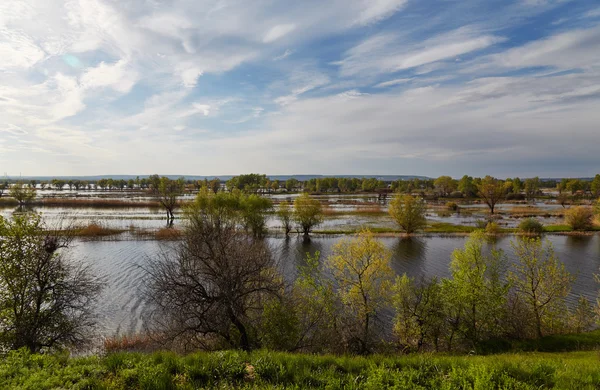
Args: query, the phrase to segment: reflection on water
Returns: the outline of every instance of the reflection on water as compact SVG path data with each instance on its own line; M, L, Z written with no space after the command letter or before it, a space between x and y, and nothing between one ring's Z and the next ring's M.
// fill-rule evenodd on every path
M144 277L143 267L149 259L155 256L162 250L168 250L173 243L162 244L155 241L78 241L73 250L73 255L86 261L93 265L96 271L107 276L109 285L105 292L99 308L105 333L111 334L116 332L125 333L139 331L142 326L142 318L146 307L143 302L142 289ZM405 273L414 277L448 277L451 254L457 248L461 248L464 244L466 237L421 237L409 238L385 237L381 239L392 252L392 266L396 273ZM566 236L554 235L546 237L554 247L556 255L564 262L567 270L577 276L569 299L572 304L580 293L594 302L599 287L595 281L593 275L600 272L600 235ZM306 254L320 252L322 260L331 254L333 245L342 237L314 237L308 242L295 235L286 239L282 237L268 239L275 256L280 258L281 269L287 280L292 281L296 277L298 267L305 264ZM514 237L499 237L494 245L505 252L509 264L515 260L510 244Z

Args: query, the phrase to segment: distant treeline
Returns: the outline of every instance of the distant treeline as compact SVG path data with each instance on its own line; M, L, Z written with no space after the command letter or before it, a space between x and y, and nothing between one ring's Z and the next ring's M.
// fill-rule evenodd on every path
M324 177L301 180L290 178L286 180L273 180L263 174L243 174L223 181L218 178L199 180L187 180L183 177L176 179L187 192L196 191L203 187L208 188L214 192L221 191L229 191L236 189L250 193L304 192L319 193L335 193L380 192L391 191L438 197L459 198L465 197L470 198L479 197L478 187L489 177L481 178L465 175L460 179L455 179L449 176L441 176L437 178L417 178L388 181L372 177ZM541 195L543 190L555 190L560 194L566 194L591 197L600 197L600 174L591 179L568 178L560 179L540 179L539 177L523 179L516 177L503 180L492 178L503 186L503 197L509 200L529 199ZM58 179L21 181L23 180L6 180L0 183L0 196L13 183L18 183L44 190L46 189L79 191L94 190L145 190L158 189L161 178L158 174L147 177L126 179L103 178L98 180Z

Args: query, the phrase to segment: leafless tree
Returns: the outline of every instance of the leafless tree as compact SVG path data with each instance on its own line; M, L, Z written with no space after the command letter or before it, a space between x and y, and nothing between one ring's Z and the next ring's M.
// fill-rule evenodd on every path
M184 239L178 244L172 253L165 252L148 265L149 281L147 291L148 300L154 309L147 323L152 333L161 335L178 346L184 340L189 345L196 341L192 347L205 346L205 340L217 340L226 342L228 346L249 350L257 346L256 333L265 300L277 295L282 287L275 263L267 243L253 238L237 227L235 220L230 219L218 208L204 207L188 212L188 222Z

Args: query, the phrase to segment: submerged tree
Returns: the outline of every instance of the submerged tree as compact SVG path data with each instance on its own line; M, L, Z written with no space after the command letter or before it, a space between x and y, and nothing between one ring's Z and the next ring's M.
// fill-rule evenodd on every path
M310 197L308 193L303 193L294 200L294 219L299 226L305 237L307 237L315 226L319 225L323 220L323 214L321 204L318 200Z
M293 213L290 206L289 202L285 201L282 201L279 206L277 211L277 215L279 219L283 226L286 237L288 236L291 231L292 227L292 219Z
M30 203L34 200L36 195L36 191L34 187L28 186L21 182L17 182L10 187L9 194L12 197L18 202L19 206L23 206Z
M14 215L11 221L0 216L0 349L16 349L24 347L35 353L44 350L79 346L89 341L90 332L94 327L96 320L93 310L94 303L103 286L102 279L94 276L89 267L69 259L65 251L71 241L66 235L55 235L46 231L39 215L35 214Z
M176 180L172 180L166 177L162 177L155 183L156 187L153 190L154 195L165 209L167 214L167 225L172 226L175 217L174 214L174 210L179 207L178 196L183 194L185 187L184 179L180 178Z
M426 205L422 198L414 197L410 195L398 195L390 202L389 209L389 214L396 222L408 235L426 227L426 220L425 215L426 209Z
M490 210L491 214L494 214L496 204L504 199L505 193L505 188L501 180L499 180L490 176L486 176L486 177L482 179L480 184L477 185L478 194L485 202L488 206Z

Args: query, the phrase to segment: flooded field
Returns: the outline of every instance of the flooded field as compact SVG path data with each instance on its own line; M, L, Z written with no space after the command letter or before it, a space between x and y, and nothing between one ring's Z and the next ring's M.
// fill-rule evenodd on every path
M99 312L102 323L102 332L107 335L135 332L142 329L144 315L148 309L144 303L142 288L144 280L144 265L162 251L168 251L172 243L130 240L114 241L91 241L77 240L71 254L93 265L95 271L107 277L108 285L100 302ZM406 272L410 276L419 277L448 276L450 257L453 250L464 245L465 237L442 237L396 238L389 237L381 239L393 254L392 267L399 274ZM555 235L546 237L552 243L559 258L565 263L567 270L577 276L569 299L572 304L580 294L594 301L599 287L592 274L600 272L600 239L599 235L579 236L561 236ZM304 264L306 253L320 252L323 258L330 254L332 247L342 236L316 237L307 242L295 236L289 239L270 238L269 242L280 260L280 267L287 280L293 280L298 266ZM500 237L496 242L497 247L505 251L509 263L514 260L510 245L511 237Z

